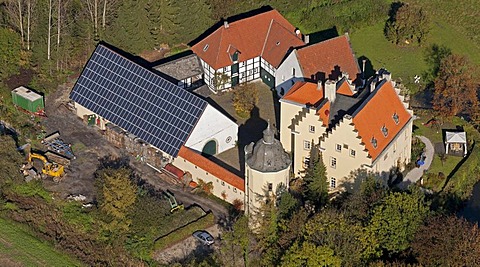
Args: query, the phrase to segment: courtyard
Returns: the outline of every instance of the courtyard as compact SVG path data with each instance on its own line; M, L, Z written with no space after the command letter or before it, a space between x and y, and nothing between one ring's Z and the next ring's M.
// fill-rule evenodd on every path
M267 85L266 85L259 80L252 83L257 88L259 95L259 100L257 104L251 112L249 118L243 118L237 115L232 104L233 95L233 91L224 92L214 95L212 94L207 101L238 124L238 141L236 147L215 156L210 157L210 159L225 168L241 177L244 177L244 165L245 161L244 152L244 147L250 143L255 142L261 139L263 135L263 131L267 126L269 120L271 125L276 131L276 137L279 137L278 127L279 125L279 103L277 98Z

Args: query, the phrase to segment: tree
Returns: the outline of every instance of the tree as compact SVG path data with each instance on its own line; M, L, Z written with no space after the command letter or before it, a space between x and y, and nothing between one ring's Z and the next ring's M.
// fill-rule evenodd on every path
M198 180L198 184L197 188L198 188L204 192L208 195L210 195L214 187L212 182L206 182L202 179L199 178ZM226 199L226 195L225 193L225 197Z
M463 113L473 116L477 112L478 106L478 101L477 90L479 85L475 70L466 57L454 54L452 54L441 60L438 76L435 81L433 104L434 110L438 112L441 117L451 117Z
M396 44L406 43L404 44L414 43L421 44L424 40L430 29L429 22L426 12L421 6L406 3L396 2L392 3L389 20L386 23L384 31L387 39Z
M248 225L248 217L244 216L240 216L233 226L231 230L224 233L221 247L219 251L220 255L219 259L223 262L223 266L240 266L238 265L248 266L249 260L249 255L251 248L251 239L253 238L252 233ZM242 257L236 257L239 253Z
M362 228L358 223L348 221L343 214L333 209L328 209L317 213L306 223L303 238L306 242L310 242L320 247L327 247L333 250L338 258L341 259L343 266L362 266L362 254L363 248L361 240L364 238L364 232Z
M326 173L326 168L323 162L321 153L319 151L317 146L313 145L312 144L310 152L310 159L309 164L306 170L303 178L305 185L305 190L304 194L305 198L315 204L317 209L327 204L328 200L328 185Z
M325 246L317 246L309 241L304 242L300 245L296 243L290 248L282 258L281 266L289 267L304 266L308 267L327 266L341 266L342 262L340 258L336 256L334 251L330 248Z
M249 83L245 83L238 86L234 89L233 98L233 105L235 110L237 114L241 117L247 118L251 112L258 102L259 97L258 88L253 84Z
M21 59L21 51L20 38L17 33L13 31L6 28L0 28L0 66L2 66L0 69L0 78L4 78L9 76L19 71L19 66Z
M412 243L412 249L419 263L425 266L441 266L439 265L452 266L460 265L465 266L480 266L480 231L477 224L468 223L465 219L454 216L436 216L429 219L426 224L421 226L418 230Z
M100 204L101 210L110 216L110 220L107 224L107 230L112 233L119 231L122 232L127 231L131 223L127 216L136 200L137 189L130 179L131 171L125 168L119 169L105 169L101 175L101 179L103 179L102 196L101 202Z
M413 239L418 228L429 213L429 208L424 199L423 193L417 188L413 188L412 193L404 192L392 192L383 199L380 204L375 207L373 213L370 223L366 228L367 235L364 243L367 247L366 254L366 258L383 256L381 255L386 251L390 256L404 251L410 246L410 243Z
M433 83L436 78L437 78L442 60L452 54L451 49L443 45L432 44L425 49L424 55L424 59L428 66L428 70L425 72L424 77L428 83Z

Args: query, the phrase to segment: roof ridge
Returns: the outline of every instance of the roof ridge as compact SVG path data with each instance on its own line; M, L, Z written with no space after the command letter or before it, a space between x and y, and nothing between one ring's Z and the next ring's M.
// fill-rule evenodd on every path
M267 34L266 34L264 42L261 53L260 52L260 56L264 56L263 55L267 41L268 41L268 38L270 34L270 31L274 21L273 17L270 22L269 27L267 31Z

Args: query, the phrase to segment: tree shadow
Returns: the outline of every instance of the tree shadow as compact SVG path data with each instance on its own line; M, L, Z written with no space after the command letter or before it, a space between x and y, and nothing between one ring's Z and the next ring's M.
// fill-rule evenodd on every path
M244 150L245 146L253 142L260 140L263 136L263 131L267 126L267 121L260 117L260 112L259 107L255 106L250 113L249 119L243 124L239 126L238 131L238 149L240 164L240 172L243 173L245 172L245 154Z

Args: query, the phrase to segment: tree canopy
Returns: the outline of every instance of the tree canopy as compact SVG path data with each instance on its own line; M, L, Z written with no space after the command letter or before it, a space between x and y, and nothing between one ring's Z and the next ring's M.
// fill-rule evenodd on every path
M414 43L419 44L423 43L430 29L429 20L425 10L420 6L412 4L399 2L394 2L391 6L390 17L385 26L384 32L387 39L396 44L407 44Z
M434 82L434 89L433 108L443 117L449 117L461 114L467 114L474 117L478 111L478 97L477 92L479 84L475 69L466 57L454 54L444 57L440 62L440 66L438 71L438 75Z

